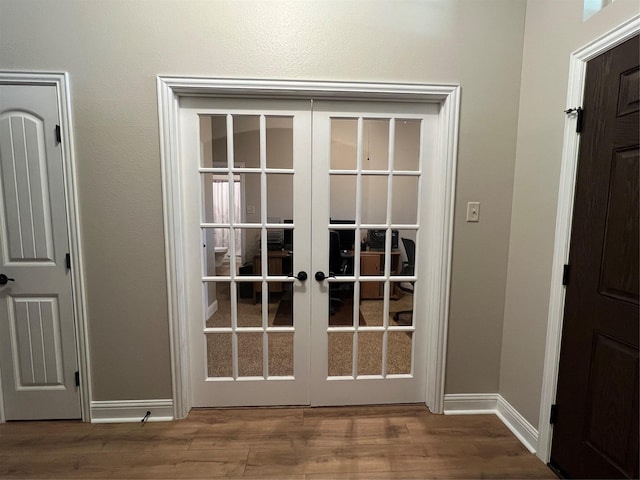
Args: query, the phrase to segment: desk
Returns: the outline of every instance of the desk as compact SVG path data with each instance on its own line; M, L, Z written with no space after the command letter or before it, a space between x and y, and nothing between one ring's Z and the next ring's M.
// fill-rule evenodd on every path
M385 263L385 251L369 251L360 252L360 275L365 276L377 276L384 273ZM384 295L384 282L362 282L360 288L360 299L381 299ZM391 254L391 259L390 274L397 274L401 271L400 258L400 250L394 250L390 252ZM353 251L341 253L343 259L352 263L354 255ZM390 296L395 299L396 295L396 283L391 281L391 289ZM352 264L349 271L353 272Z
M366 251L361 252L360 267L360 275L366 276L375 275L379 275L384 272L385 266L385 252L381 251ZM380 299L384 297L384 283L380 282L362 282L360 288L360 295L362 299ZM391 251L391 257L390 274L399 273L400 259L400 251ZM396 284L392 281L391 286L390 296L395 298L396 292Z
M292 270L292 265L291 261L293 256L289 251L279 250L267 251L268 262L267 271L269 276L290 275ZM253 266L254 274L258 275L262 275L261 264L262 258L260 253L254 257ZM283 282L269 282L269 293L281 293L283 290ZM262 282L255 282L254 287L254 297L257 301L262 290Z

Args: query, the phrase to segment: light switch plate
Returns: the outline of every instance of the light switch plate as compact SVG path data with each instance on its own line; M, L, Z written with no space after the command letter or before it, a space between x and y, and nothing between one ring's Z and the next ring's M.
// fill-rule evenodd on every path
M466 221L469 222L479 222L479 220L480 202L468 202L467 204L467 208Z

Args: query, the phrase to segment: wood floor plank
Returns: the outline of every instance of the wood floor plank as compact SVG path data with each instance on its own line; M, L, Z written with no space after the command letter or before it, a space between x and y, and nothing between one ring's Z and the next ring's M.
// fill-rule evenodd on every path
M0 423L0 432L3 436L14 435L33 434L36 428L41 434L45 435L49 433L59 433L62 431L69 434L85 434L96 426L96 424L73 420L67 421L12 421L4 423Z
M391 418L401 417L414 419L418 417L429 416L433 416L424 405L409 404L407 405L382 405L360 406L326 407L320 407L306 408L304 411L304 419L305 423L314 419L345 418L343 417L354 418L376 418L380 417Z
M546 480L557 479L545 466L544 472L538 469L517 467L505 467L497 471L489 469L475 468L469 468L464 465L450 463L439 466L434 466L428 470L376 472L355 473L307 474L305 480L427 480L452 479L469 480L485 478L490 479L542 479Z
M390 471L390 465L387 446L354 446L333 448L325 447L311 447L292 449L264 448L250 450L245 471L246 475L269 477L276 477L280 473L284 474L317 473L363 472Z
M249 448L250 449L260 448L265 446L289 449L304 447L306 444L305 439L294 435L230 435L226 434L202 434L193 439L189 448L192 451L207 449Z
M302 421L306 407L265 407L261 408L223 408L219 409L211 408L193 408L189 414L189 421L193 422L212 423L223 423L240 419L243 421L248 421L264 419L275 419L295 421Z
M103 452L162 450L176 451L188 449L193 439L201 427L182 421L168 423L164 422L158 422L143 424L138 423L106 424L100 425L90 431L84 440L90 444L101 443Z
M60 456L56 455L47 455L12 457L0 456L0 478L81 478L85 479L128 478L153 479L220 478L232 476L243 477L248 452L248 448L232 450L212 452L184 452L152 451L136 453L124 453L118 452Z
M44 452L61 455L66 454L71 454L88 453L101 451L104 445L103 441L98 438L89 439L88 433L84 434L76 434L70 435L61 431L61 434L44 434L37 436L33 433L29 434L13 435L8 435L0 434L0 457L18 455L38 455Z
M412 442L412 438L405 424L401 422L394 422L390 420L371 418L332 418L325 420L317 420L311 423L305 422L307 446L331 446L335 447L342 446L364 445L405 444Z
M420 442L426 439L438 438L442 440L452 440L456 438L466 438L471 435L483 438L515 438L503 423L494 415L463 415L457 416L431 415L415 420L411 420L406 423L408 429L415 442Z

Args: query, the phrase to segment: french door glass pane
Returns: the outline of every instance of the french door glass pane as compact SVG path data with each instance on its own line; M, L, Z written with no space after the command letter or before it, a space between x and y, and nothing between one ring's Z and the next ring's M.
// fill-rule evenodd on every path
M396 251L399 257L399 263L396 269L392 269L391 276L413 276L415 271L416 241L417 229L396 229L397 234L394 233L394 237L397 238L397 247Z
M261 327L263 323L263 310L268 308L268 304L267 306L254 302L252 298L244 297L240 295L240 288L243 286L249 284L238 283L236 288L238 289L237 304L237 327Z
M256 115L233 115L233 130L234 166L245 168L260 168L260 116Z
M201 176L202 185L201 190L203 194L202 202L203 210L203 221L207 223L230 224L232 217L235 223L240 223L243 219L243 190L242 185L243 175L232 175L230 183L228 173L213 174L204 172Z
M229 328L232 326L231 313L231 292L230 294L231 283L222 281L218 282L209 281L204 283L204 293L207 300L206 304L207 308L207 312L206 327L210 328L217 327L222 327Z
M360 313L362 316L364 325L369 326L382 326L384 322L384 302L383 298L384 292L384 282L361 282L361 292ZM371 288L371 290L366 289Z
M200 115L199 119L200 121L201 167L205 168L222 167L227 167L227 115L222 114L220 115Z
M384 331L360 331L358 334L358 375L382 375L382 370L383 333Z
M268 376L292 376L294 373L293 365L294 337L294 333L272 332L268 334L268 347L269 353Z
M345 281L343 282L331 282L329 285L329 316L328 323L329 327L342 327L346 326L350 327L354 327L354 316L356 312L354 300L354 281ZM361 312L358 312L361 319Z
M365 119L363 123L363 149L362 170L388 170L389 166L389 119Z
M268 223L282 223L284 219L291 220L293 217L293 174L266 174L267 184L267 216Z
M387 220L387 201L388 179L388 175L362 175L362 182L361 199L362 209L361 216L363 224L385 224Z
M387 375L402 374L410 374L412 361L412 346L413 332L397 331L389 331L387 334L387 347L388 351L387 358Z
M287 116L266 116L266 167L269 169L293 169L293 117Z
M331 127L330 168L333 170L355 170L357 167L357 138L358 120L354 118L333 118L331 121Z
M254 259L258 256L261 249L261 228L236 228L235 230L236 240L239 236L242 245L241 266L243 268L238 267L239 275L243 276L250 275L260 274L260 270L259 265L257 266Z
M270 317L269 325L277 327L293 327L294 315L293 303L295 299L293 292L292 283L282 283L282 290L278 297L278 302L274 304L273 314L270 313L269 319Z
M232 270L237 277L240 272L243 236L247 231L243 229L215 228L206 227L202 229L203 233L203 251L205 258L204 263L204 276L210 277L219 276L231 276ZM232 261L232 255L231 240L232 230L235 237L235 252L236 260Z
M352 375L353 365L353 333L349 332L330 332L328 335L328 376L348 376Z
M415 171L419 170L420 140L421 120L413 119L396 119L395 124L394 161L394 170L407 171Z
M380 246L377 242L384 242L385 229L369 229L367 236L367 250L360 253L360 274L363 276L380 276L384 275L385 258L384 243ZM366 282L361 285L361 299L375 299L382 296L382 288L383 284L378 282Z
M393 182L392 223L397 224L412 225L417 224L418 198L418 193L419 176L405 176L393 175Z
M261 188L261 173L241 173L240 176L244 179L243 206L243 217L242 221L245 223L261 223L261 207L262 203Z
M238 374L240 377L255 376L263 376L263 333L237 333L238 349Z
M232 333L215 333L215 334L206 334L207 350L208 377L233 377L232 352Z
M330 175L330 219L350 220L355 221L356 207L356 195L357 177L354 175Z

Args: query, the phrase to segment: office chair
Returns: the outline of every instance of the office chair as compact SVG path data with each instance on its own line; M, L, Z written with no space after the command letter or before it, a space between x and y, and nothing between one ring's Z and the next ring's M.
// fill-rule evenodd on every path
M403 266L399 275L405 275L410 276L414 275L415 269L415 243L413 240L403 237L402 240L407 257L407 261L403 262ZM402 324L411 324L413 315L413 310L404 310L394 313L393 317L396 322ZM413 295L414 291L413 287L414 283L413 281L409 283L413 286L410 288L403 286L400 282L399 288L404 291ZM402 315L409 315L408 320L399 318Z
M332 230L328 232L330 236L329 249L329 276L333 275L337 276L340 275L344 275L342 258L340 248L340 237L337 231ZM335 314L335 306L343 303L341 299L336 295L341 285L337 283L329 283L330 303L329 307L331 316Z

